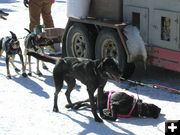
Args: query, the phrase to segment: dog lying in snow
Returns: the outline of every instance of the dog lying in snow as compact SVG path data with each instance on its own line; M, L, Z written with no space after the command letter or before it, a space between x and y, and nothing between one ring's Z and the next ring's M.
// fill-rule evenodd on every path
M108 119L108 116L104 115L103 110L101 103L102 103L103 90L105 86L108 79L116 79L120 78L121 74L121 72L119 69L118 62L113 58L109 57L102 60L93 60L82 58L67 57L63 58L59 58L58 60L54 59L51 57L46 57L36 53L32 52L28 52L28 55L32 56L40 60L53 63L53 64L57 63L56 64L53 70L53 75L55 86L54 100L54 104L53 111L55 112L59 112L57 101L58 101L58 95L61 90L63 86L63 82L65 81L66 82L68 87L66 93L65 93L69 106L69 107L73 108L74 106L72 102L71 101L70 96L71 92L75 86L76 82L75 79L77 79L87 86L87 91L89 96L89 100L91 105L92 112L96 121L98 122L102 122L102 120L97 114L97 113L94 96L96 89L98 89L98 106L101 118Z
M119 116L120 118L139 117L145 117L154 118L158 118L159 115L161 110L160 108L153 104L143 103L142 100L134 98L134 96L126 94L125 92L117 92L111 91L107 91L103 93L102 99L102 103L103 111L106 115L107 117L108 115L110 119L108 120L116 120ZM79 101L75 103L73 103L74 109L79 109L79 108L84 106L86 107L90 107L89 100L90 99L87 99L83 101ZM95 103L97 106L97 95L95 98ZM65 106L68 108L71 106L67 105Z
M9 68L9 62L11 62L11 63L14 68L16 72L20 72L20 70L15 66L13 62L16 54L18 54L20 58L22 66L22 76L27 77L26 73L25 72L25 68L23 58L22 52L19 41L18 40L16 36L13 32L10 31L11 35L12 36L8 36L0 39L0 57L5 50L6 54L6 60L7 76L9 78L11 78L11 76Z

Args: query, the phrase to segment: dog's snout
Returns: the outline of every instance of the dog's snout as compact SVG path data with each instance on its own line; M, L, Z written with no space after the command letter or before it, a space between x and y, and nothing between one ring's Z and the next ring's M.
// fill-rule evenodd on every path
M156 112L153 118L156 118L154 119L158 118L161 111L162 110L158 107L157 106Z

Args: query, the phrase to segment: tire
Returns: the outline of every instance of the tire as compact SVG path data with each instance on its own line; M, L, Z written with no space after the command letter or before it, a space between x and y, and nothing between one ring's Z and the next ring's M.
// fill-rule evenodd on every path
M119 64L119 67L122 72L123 72L123 76L122 77L127 79L128 78L133 74L135 67L133 63L128 64L127 61L127 57L124 49L122 45L119 37L116 31L112 29L104 29L100 31L97 37L95 47L95 55L96 59L101 59L105 57L109 56L113 57L118 60Z
M69 29L67 33L66 42L66 50L67 56L74 57L81 57L88 58L92 59L94 55L93 51L94 49L94 45L93 41L92 34L85 25L81 24L75 23Z
M133 63L128 63L125 68L124 73L122 77L126 79L130 78L134 72L136 67L135 68L135 64Z

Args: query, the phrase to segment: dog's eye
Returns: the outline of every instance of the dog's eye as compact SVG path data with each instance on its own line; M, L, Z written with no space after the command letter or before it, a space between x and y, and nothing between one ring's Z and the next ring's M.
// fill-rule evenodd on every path
M18 41L14 43L17 45L19 45L19 41Z

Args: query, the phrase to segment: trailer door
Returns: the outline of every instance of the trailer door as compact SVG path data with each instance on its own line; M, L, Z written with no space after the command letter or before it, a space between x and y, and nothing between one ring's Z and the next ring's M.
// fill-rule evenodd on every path
M180 51L179 40L179 14L175 12L166 11L162 10L154 10L152 16L152 23L150 29L150 40L153 45L160 47L169 49L178 51L179 49Z
M144 42L148 43L148 33L149 31L148 26L149 16L149 12L148 8L137 7L131 6L127 5L129 6L125 6L125 14L124 19L128 22L133 23L131 24L138 27L140 31L140 35L141 35L144 41Z

